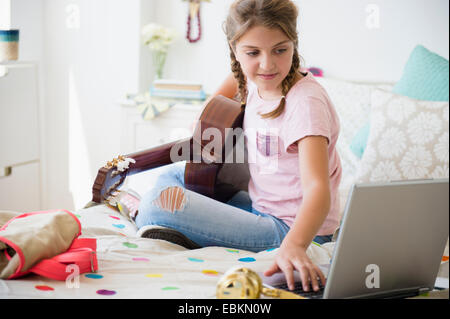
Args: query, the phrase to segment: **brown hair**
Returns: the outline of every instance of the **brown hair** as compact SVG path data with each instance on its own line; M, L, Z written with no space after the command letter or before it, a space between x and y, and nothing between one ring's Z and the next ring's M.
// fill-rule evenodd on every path
M278 107L271 112L260 115L264 118L276 118L284 112L285 106L285 97L290 89L295 84L300 68L300 57L298 53L298 43L297 24L298 10L295 4L290 0L237 0L231 5L228 17L224 24L224 31L227 37L230 47L231 69L238 84L239 92L241 103L245 104L247 97L247 83L239 62L236 59L233 49L241 36L251 28L255 26L263 26L269 28L277 28L284 32L289 39L294 42L294 51L291 69L286 77L281 83L283 97Z

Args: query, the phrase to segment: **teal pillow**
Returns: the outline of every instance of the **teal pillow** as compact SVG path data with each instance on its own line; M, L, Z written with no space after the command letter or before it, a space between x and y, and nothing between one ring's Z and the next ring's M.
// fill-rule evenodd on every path
M449 61L442 57L430 51L421 45L417 45L412 52L404 68L401 79L396 84L393 89L394 93L420 100L435 101L449 101ZM357 157L361 158L367 145L367 141L370 130L370 122L368 121L356 134L351 143L350 149Z
M350 146L351 151L359 158L361 159L365 150L370 131L370 121L367 121L365 125L359 130L358 131L352 140Z
M417 45L413 50L405 66L402 77L393 88L393 92L402 95L421 100L434 101L449 101L449 61L442 57L430 51L421 45Z

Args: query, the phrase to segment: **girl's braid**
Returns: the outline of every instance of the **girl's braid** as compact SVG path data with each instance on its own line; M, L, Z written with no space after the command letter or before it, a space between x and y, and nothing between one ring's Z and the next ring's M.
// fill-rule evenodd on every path
M288 74L282 83L282 92L283 96L286 96L291 87L294 85L300 68L300 61L298 53L297 48L294 48L294 51L292 65L290 70Z
M246 104L247 94L247 86L245 77L243 73L239 62L238 62L232 49L230 47L231 68L232 71L234 76L238 83L239 95L241 102L241 104L245 105Z
M278 107L274 111L264 114L260 114L262 118L276 118L284 112L286 100L286 96L288 92L295 83L298 73L300 69L300 59L297 48L295 46L294 51L292 65L290 70L288 74L281 84L282 88L282 92L283 96Z

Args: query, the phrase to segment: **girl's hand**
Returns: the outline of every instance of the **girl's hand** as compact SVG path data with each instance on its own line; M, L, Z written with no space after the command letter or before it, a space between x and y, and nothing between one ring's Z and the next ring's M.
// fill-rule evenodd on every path
M314 291L319 291L318 277L324 286L326 279L322 272L309 258L306 253L306 247L293 243L286 237L283 241L278 251L275 261L269 269L264 272L264 276L270 276L278 272L282 271L286 277L287 283L290 290L294 290L294 277L293 272L295 269L299 271L304 291L309 291L310 283L312 286Z

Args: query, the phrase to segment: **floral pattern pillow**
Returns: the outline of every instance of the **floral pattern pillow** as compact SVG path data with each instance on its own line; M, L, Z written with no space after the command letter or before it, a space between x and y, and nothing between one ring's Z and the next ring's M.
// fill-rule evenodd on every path
M379 89L372 91L371 127L367 147L361 160L357 175L356 182L379 182L427 178L449 178L449 102L436 102L417 100Z
M343 213L350 190L355 180L359 164L361 160L360 157L356 156L350 147L352 141L359 130L366 126L369 120L368 116L371 109L371 94L374 89L381 88L390 91L394 85L386 83L359 83L338 79L326 77L317 77L316 79L325 89L335 107L339 117L340 123L340 134L336 145L341 161L343 173L339 189L341 207L339 213Z

